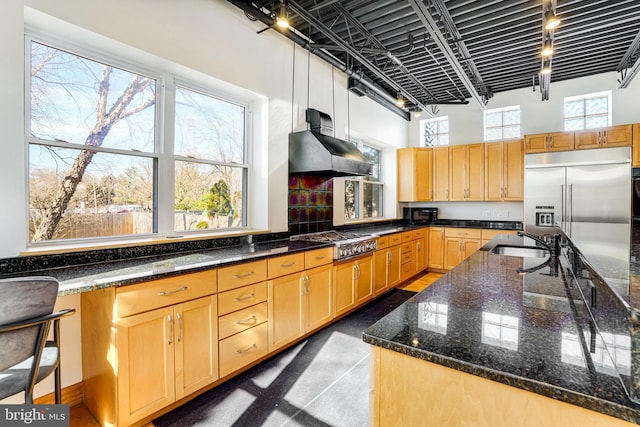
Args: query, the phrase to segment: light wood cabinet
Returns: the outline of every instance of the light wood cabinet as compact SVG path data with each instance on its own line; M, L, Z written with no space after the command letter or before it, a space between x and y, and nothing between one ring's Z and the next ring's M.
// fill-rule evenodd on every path
M216 269L116 288L108 288L81 294L84 402L102 425L128 425L136 423L187 395L219 379L219 365L217 311L217 290Z
M397 157L398 201L414 202L417 201L432 201L432 148L407 148L398 150Z
M633 154L632 167L640 167L640 124L633 124L633 148L632 150Z
M428 241L426 235L415 240L416 266L416 272L418 273L423 271L427 268L428 262L428 252L429 248L428 245Z
M400 281L400 245L389 246L385 242L380 249L376 251L374 255L374 265L373 288L374 296L380 295L390 288L396 286ZM382 236L379 241L388 242L388 236Z
M469 229L445 228L444 237L445 244L444 259L445 269L449 270L453 268L481 247L481 230L477 229Z
M575 131L575 149L582 149L603 148L612 147L631 146L633 142L633 125L629 124L605 128L581 131Z
M320 262L325 263L317 267L280 277L272 278L268 283L269 350L273 351L295 340L308 332L325 324L332 319L332 267L331 263L332 257L327 254L325 249L303 253L298 261L299 265L315 265ZM287 261L285 265L290 265L293 261ZM279 266L277 271L282 271ZM279 261L276 265L280 265Z
M536 153L556 151L565 151L574 149L574 132L551 132L553 133L534 134L525 136L525 153Z
M220 366L220 376L224 377L260 359L268 354L268 321L253 327L242 332L231 336L219 342Z
M438 147L433 149L433 201L449 201L449 147Z
M506 141L487 143L485 145L485 194L484 199L488 201L521 201L524 197L524 163L523 140L516 140L514 141Z
M416 270L416 263L415 259L416 255L413 249L414 245L412 241L402 244L400 249L401 277L401 281L404 281L415 274Z
M444 270L444 227L430 227L429 230L428 268L431 269Z
M484 154L484 143L473 144L453 146L449 147L449 200L456 201L478 201L484 200L484 167L485 163Z
M514 230L508 230L486 229L481 229L481 245L483 246L487 243L494 238L498 236L504 236L505 240L507 235L514 235L518 232Z
M353 308L371 298L372 294L373 272L373 255L371 254L349 261L343 262L334 266L334 299L335 315L338 316L347 312Z

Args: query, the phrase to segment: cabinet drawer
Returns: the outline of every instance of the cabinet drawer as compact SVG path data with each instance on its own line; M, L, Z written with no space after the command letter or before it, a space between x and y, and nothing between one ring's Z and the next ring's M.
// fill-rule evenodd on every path
M415 269L414 266L413 262L406 262L408 263L403 263L401 266L401 276L402 278L406 278L413 274Z
M223 339L267 321L267 314L268 310L266 300L265 302L237 311L218 318L218 329L219 339Z
M377 240L377 248L379 249L383 249L388 247L389 245L389 237L387 236L379 236Z
M397 233L389 235L389 244L390 246L397 245L401 243L402 243L402 234L400 233Z
M413 229L412 236L412 240L415 240L423 238L426 236L427 229L423 228L422 229L414 230Z
M268 350L268 331L267 322L259 325L227 338L219 341L219 350L220 376L221 378L266 355Z
M265 281L260 283L254 284L228 291L218 294L218 313L220 316L239 310L243 309L258 303L265 302L267 299L267 284Z
M482 240L490 240L497 236L498 235L502 234L515 235L517 231L513 230L506 230L486 229L482 229L481 232L481 236Z
M321 265L330 264L333 260L333 247L329 247L305 252L304 256L305 260L305 269L310 269Z
M305 259L305 254L301 252L299 253L291 254L268 259L267 261L268 265L268 278L278 277L301 271L304 269Z
M462 238L477 239L481 239L481 229L459 228L445 228L445 237L455 237Z
M412 258L413 246L410 242L401 246L401 264L405 264L409 262L411 262Z
M216 269L201 272L188 274L155 280L149 282L121 287L116 290L117 317L124 317L158 308L183 302L189 300L216 293Z
M223 291L232 289L252 283L263 281L267 279L267 263L265 259L260 261L250 262L222 268L218 270L218 290Z
M412 231L409 231L401 233L401 236L402 242L408 242L412 240L413 238L413 233Z

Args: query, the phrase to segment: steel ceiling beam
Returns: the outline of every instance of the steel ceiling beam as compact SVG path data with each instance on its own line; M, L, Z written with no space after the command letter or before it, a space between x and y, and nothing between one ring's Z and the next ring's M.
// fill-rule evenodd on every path
M478 92L459 61L449 45L445 37L439 29L436 23L427 9L422 0L407 0L414 10L420 20L431 36L433 41L437 44L438 48L444 53L447 60L451 65L456 74L472 97L483 110L487 108L482 97Z
M328 28L325 25L296 2L292 0L288 0L288 4L291 9L338 46L350 55L377 77L393 88L397 88L403 95L407 99L421 110L427 112L427 106L420 101L393 79L381 70L366 57L352 47Z

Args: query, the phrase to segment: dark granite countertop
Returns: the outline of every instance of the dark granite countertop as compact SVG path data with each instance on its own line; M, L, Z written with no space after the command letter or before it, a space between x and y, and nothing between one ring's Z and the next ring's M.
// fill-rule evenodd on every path
M638 359L636 333L618 296L604 288L597 293L597 305L592 306L579 294L599 280L589 265L571 261L579 255L569 245L563 246L563 254L558 261L536 269L546 258L523 258L493 254L490 250L496 243L534 246L533 240L517 236L502 236L486 245L432 285L416 295L365 331L362 338L367 343L442 365L636 423L640 423L640 405L631 400L626 390L632 389L637 368L632 361ZM591 311L597 322L592 324L587 318Z

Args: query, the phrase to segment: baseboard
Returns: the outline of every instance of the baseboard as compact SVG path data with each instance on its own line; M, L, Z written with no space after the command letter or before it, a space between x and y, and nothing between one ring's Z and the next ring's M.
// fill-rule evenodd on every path
M84 388L83 381L69 386L62 388L62 403L72 406L83 402ZM55 404L55 394L53 392L34 399L35 404Z

